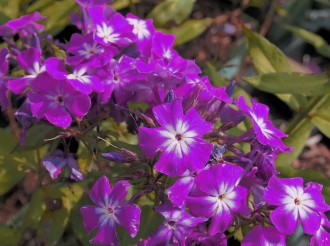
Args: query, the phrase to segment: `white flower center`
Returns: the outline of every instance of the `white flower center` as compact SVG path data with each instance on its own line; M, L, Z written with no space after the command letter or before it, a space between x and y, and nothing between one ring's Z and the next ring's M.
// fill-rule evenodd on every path
M107 26L103 21L102 26L97 25L99 26L96 27L97 30L96 35L101 38L102 38L104 43L114 43L119 40L120 34L116 33L112 33L114 32L112 27L111 26Z
M145 21L136 19L129 18L127 19L130 25L131 24L133 27L133 33L138 36L139 41L140 40L151 37L150 36L150 33L148 29L147 28L146 23Z

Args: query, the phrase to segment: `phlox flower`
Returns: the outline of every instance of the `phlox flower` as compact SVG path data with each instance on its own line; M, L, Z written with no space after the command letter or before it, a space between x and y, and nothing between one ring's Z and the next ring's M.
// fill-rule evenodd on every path
M31 110L34 116L38 118L42 118L45 117L50 123L63 128L69 127L71 125L72 119L71 115L80 119L87 114L91 106L91 102L89 96L85 94L82 94L77 91L64 79L55 79L45 72L38 76L31 84L31 88L27 95L31 105Z
M243 168L229 163L214 165L208 169L201 172L196 176L195 181L196 186L200 189L200 193L193 196L188 197L187 202L189 209L194 216L201 216L211 218L211 222L208 229L208 233L212 235L226 231L233 222L235 212L244 215L249 215L249 210L247 206L247 189L238 185L237 184L243 172Z
M141 210L137 205L124 202L130 186L129 182L125 181L118 181L111 189L108 177L103 176L97 180L90 191L89 196L96 206L90 205L83 206L80 210L82 214L84 227L88 233L89 233L98 227L98 230L95 236L90 242L95 244L107 246L114 245L119 245L119 242L116 231L116 224L126 229L131 237L135 237L138 232L140 224L140 218Z
M302 178L298 177L294 178L285 178L281 179L273 176L269 181L264 193L264 200L270 204L278 206L275 210L271 212L270 217L271 220L279 232L287 235L295 233L298 223L301 223L304 232L308 234L314 234L319 229L321 222L321 216L320 214L329 210L330 206L326 204L324 199L321 194L322 186L315 183L308 183L305 189L303 185L304 182Z
M285 246L286 244L285 238L286 239L285 235L279 233L275 227L264 227L260 225L256 225L250 232L246 234L242 241L242 246L253 246L258 245L281 246Z
M253 127L255 131L257 139L260 143L264 145L268 145L272 147L280 149L282 151L287 151L289 148L282 142L280 138L288 136L278 129L273 126L272 122L268 119L269 109L266 105L259 103L252 99L251 98L252 109L246 103L243 96L240 96L237 100L237 107L246 114L253 123Z
M188 169L192 171L196 171L200 170L204 167L210 156L213 145L203 140L202 138L204 134L212 129L212 125L202 119L194 108L190 108L184 116L182 106L182 99L175 99L174 101L157 106L153 108L153 113L160 127L153 128L139 127L139 144L141 148L148 157L154 157L159 150L161 152L158 160L155 165L155 169L172 177L181 175Z
M330 222L326 215L323 213L321 213L321 224L319 228L315 233L311 239L310 245L313 246L326 246L330 244L330 235L329 231L330 227Z
M169 204L161 204L156 207L156 211L160 213L165 219L165 220L159 227L150 237L145 246L168 245L185 245L185 241L186 237L190 234L195 226L207 220L206 218L197 218L192 216L183 209L177 208Z

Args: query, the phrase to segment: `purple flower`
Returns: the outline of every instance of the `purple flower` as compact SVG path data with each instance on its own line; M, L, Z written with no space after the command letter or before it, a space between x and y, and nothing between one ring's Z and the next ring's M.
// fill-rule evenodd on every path
M73 156L73 154L66 154L62 151L61 150L57 150L50 156L45 157L42 161L42 163L46 169L49 173L52 179L57 179L62 170L66 165L69 170L70 174L70 178L78 181L83 179L83 176L79 169L77 161Z
M93 91L100 93L104 90L103 86L101 82L97 76L87 74L87 65L82 65L74 68L71 74L67 74L65 67L61 60L55 57L51 57L45 61L46 70L50 75L56 79L65 79L78 91L84 94L89 94Z
M40 60L41 56L41 51L35 48L30 48L28 49L23 51L18 54L17 59L19 66L23 69L29 74L20 78L12 79L8 81L8 88L12 91L17 94L21 94L31 83L38 75L46 71L45 66L42 65Z
M133 31L132 31L136 38L136 43L141 55L144 56L150 56L151 54L152 37L153 37L155 30L152 19L144 20L137 17L130 13L126 15L126 20L127 20L129 24L133 26Z
M91 104L89 96L78 92L65 80L57 80L48 75L48 73L43 73L36 78L31 84L31 89L28 93L28 98L31 103L31 110L34 116L40 118L45 117L48 121L57 126L64 128L69 127L72 121L71 115L80 119L89 111Z
M89 8L89 12L93 21L95 27L94 36L95 41L106 46L113 45L118 45L116 46L124 47L131 43L131 39L134 38L132 31L132 27L122 15L118 13L114 13L108 20L104 13L104 8L99 6L95 7Z
M112 46L108 47L98 43L94 41L92 32L86 35L82 35L75 32L71 37L70 41L66 46L66 51L73 56L68 56L66 59L70 65L77 65L83 63L89 66L93 66L98 67L105 64L112 59L113 55L116 55L118 52L116 48Z
M153 113L160 127L153 128L139 127L139 143L141 148L148 157L154 157L158 151L161 151L160 157L155 165L155 169L172 177L181 175L188 169L192 171L196 171L200 170L204 167L210 156L213 145L203 140L202 137L204 134L212 129L212 125L202 119L194 108L191 108L184 116L182 108L182 99L176 99L174 101L157 106L153 108Z
M280 149L282 151L287 151L288 147L284 145L280 138L288 136L281 131L273 126L272 122L268 118L269 108L265 105L257 102L251 98L252 108L251 108L246 104L243 96L240 96L237 100L237 107L246 114L253 123L253 126L258 140L261 144L266 145Z
M161 204L156 207L156 211L160 213L165 219L165 223L164 221L157 230L157 231L152 234L146 244L147 246L166 245L171 245L176 244L181 245L185 245L185 241L186 237L190 234L195 226L207 220L206 218L196 218L192 216L183 209L177 208L169 204Z
M264 227L260 225L257 225L248 233L244 237L242 242L242 246L247 246L264 245L268 245L285 246L286 244L286 239L285 235L282 234L277 231L275 227Z
M88 234L89 233L98 227L98 230L93 239L89 242L96 244L108 246L111 245L119 245L116 230L116 224L126 229L131 237L135 237L138 232L140 224L140 218L141 210L137 205L124 202L130 186L129 182L125 181L118 181L111 189L108 178L105 176L101 176L96 182L92 188L89 195L91 199L97 206L89 205L83 206L80 210L82 214L84 226Z
M207 233L207 229L205 223L200 223L196 228L188 237L186 240L185 245L191 245L210 246L227 246L227 239L225 234L223 233L218 233L214 235L211 235Z
M9 105L9 101L7 95L7 85L5 82L4 77L8 72L9 65L7 59L8 54L8 50L7 48L3 48L1 49L0 50L0 106L1 110L5 110Z
M329 234L330 224L329 220L327 217L324 213L321 213L321 224L319 228L315 233L311 239L310 245L313 246L325 246L329 245L330 239L330 232Z
M269 204L278 206L270 215L271 220L279 232L287 235L294 233L298 225L298 222L300 222L305 233L309 234L313 234L319 229L321 221L320 213L330 210L330 206L326 204L324 199L321 194L322 186L316 183L308 183L305 189L303 185L303 179L299 177L295 178L288 178L280 179L274 176L269 180L268 186L265 188L264 198Z
M46 19L44 18L46 17L41 16L39 12L35 12L28 15L22 16L16 19L8 21L8 22L0 26L0 36L6 36L18 34L21 38L31 35L35 33L40 32L44 29L44 26L34 22L39 21Z
M188 197L187 202L189 209L193 215L211 218L211 224L209 225L208 232L211 236L219 232L224 232L234 222L234 213L239 213L243 215L249 215L249 210L247 206L247 189L237 185L243 172L243 168L228 163L216 165L208 169L203 171L196 176L195 181L196 186L201 190L200 194Z

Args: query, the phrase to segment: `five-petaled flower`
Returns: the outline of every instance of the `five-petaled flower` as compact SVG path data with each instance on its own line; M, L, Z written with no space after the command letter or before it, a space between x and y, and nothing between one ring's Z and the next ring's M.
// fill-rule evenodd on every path
M140 224L140 218L141 210L137 205L124 202L130 186L129 182L125 181L118 181L111 189L108 177L102 176L97 180L89 194L91 199L97 206L89 205L84 206L80 209L83 219L83 223L87 232L89 233L93 230L98 227L98 230L94 238L89 242L101 245L119 245L119 243L116 231L116 224L117 224L126 229L131 237L135 237L138 232Z
M321 222L321 213L329 210L330 206L326 204L324 199L321 194L322 186L315 183L308 183L305 189L303 185L303 179L299 177L293 178L285 178L281 179L274 176L269 181L268 185L265 190L264 197L265 201L272 205L278 206L270 215L271 220L279 232L287 235L295 232L299 221L301 224L304 232L308 234L314 234L319 229Z
M154 157L158 151L161 151L160 157L154 167L159 171L172 177L181 175L188 169L192 171L196 171L201 170L209 159L213 145L203 140L202 138L204 134L212 129L212 125L202 119L194 108L190 108L184 116L182 106L182 99L175 99L174 101L157 106L153 108L153 112L156 119L161 126L154 128L139 127L139 143L141 148L148 157Z

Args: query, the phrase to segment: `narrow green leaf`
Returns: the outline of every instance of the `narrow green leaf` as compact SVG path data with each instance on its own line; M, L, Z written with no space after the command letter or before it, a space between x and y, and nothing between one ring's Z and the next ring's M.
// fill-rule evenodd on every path
M119 10L126 8L130 6L130 2L132 2L134 4L139 2L139 0L117 0L112 3L111 4L111 5L114 9Z
M325 135L329 138L330 138L330 110L328 109L323 109L317 111L311 115L311 122Z
M246 28L242 28L248 41L249 54L252 60L254 66L259 75L270 73L281 72L294 72L288 60L281 50L271 43L266 39L258 34L253 32ZM277 94L275 95L283 101L294 110L297 111L305 107L307 101L305 97L301 95L281 94Z
M207 18L203 19L192 19L185 21L182 25L168 29L160 29L165 32L174 34L176 37L175 41L174 46L180 45L192 40L202 34L211 24L213 20L212 18Z
M173 20L178 24L182 23L185 20L189 17L193 8L194 2L197 0L166 0L161 2L152 9L148 16L148 18L152 18L156 27L164 27L169 21Z
M292 32L299 37L303 39L308 43L315 47L316 51L320 54L326 57L330 58L330 46L325 39L324 39L320 36L314 33L304 29L292 26L285 26L285 28Z
M248 42L249 54L252 60L254 66L258 73L259 74L271 73L278 72L291 72L292 70L288 61L286 57L281 50L271 43L266 39L258 34L244 27L243 30Z
M322 95L330 92L330 83L328 75L326 73L316 74L306 74L286 72L282 72L278 73L273 73L263 74L259 76L254 77L244 78L244 80L260 90L272 93L286 93L303 95L308 96Z
M282 153L278 155L277 154L276 163L276 167L289 167L293 160L294 160L298 157L306 143L311 133L313 126L311 122L307 119L302 119L302 120L298 128L297 128L293 131L288 133L289 136L285 139L284 138L284 142L287 146L291 146L295 148L294 149L291 153Z
M69 15L73 10L78 9L78 5L74 1L70 0L52 1L48 0L44 1L45 0L39 0L32 3L27 10L28 14L29 13L36 11L40 12L42 16L46 16L47 18L45 22L46 30L49 33L55 35L64 29L66 25L70 23L69 19Z

